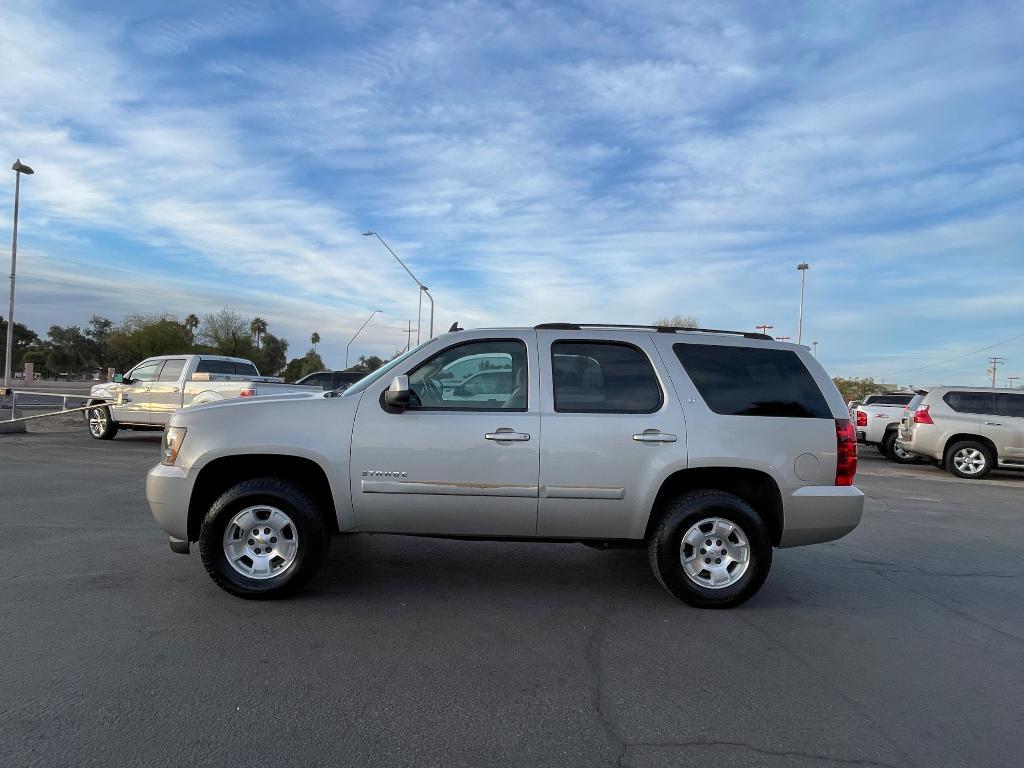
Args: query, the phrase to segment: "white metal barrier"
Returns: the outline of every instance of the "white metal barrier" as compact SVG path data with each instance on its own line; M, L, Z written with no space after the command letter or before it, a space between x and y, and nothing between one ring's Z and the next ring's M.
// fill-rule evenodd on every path
M10 418L0 420L0 424L17 423L72 413L88 411L97 406L88 404L68 408L68 401L89 401L92 395L86 394L51 392L36 390L10 390ZM17 417L19 407L17 403L18 394L24 396L61 398L61 409L59 410L25 416ZM122 393L118 392L116 399L102 402L106 406L122 404ZM20 410L24 411L32 406L23 405Z

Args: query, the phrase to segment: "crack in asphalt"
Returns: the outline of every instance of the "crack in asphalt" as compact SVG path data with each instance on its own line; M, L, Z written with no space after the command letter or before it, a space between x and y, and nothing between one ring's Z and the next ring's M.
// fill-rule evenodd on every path
M674 748L719 747L745 749L762 755L776 757L793 757L810 761L817 765L824 761L838 765L857 766L867 766L879 768L903 768L903 766L891 763L862 759L851 759L835 757L824 754L794 750L777 750L756 746L745 742L714 740L685 740L683 741L653 742L632 742L627 745L627 750L638 748Z
M870 768L904 768L912 763L901 765L874 760L841 758L819 753L796 750L772 749L743 742L716 740L640 741L628 741L622 736L621 727L605 704L605 687L601 652L613 610L606 610L597 617L594 627L589 634L586 645L585 660L592 681L591 690L592 707L609 741L619 752L613 764L619 768L624 768L631 750L654 748L726 747L744 749L767 756L780 757L793 757L819 764L823 761L846 766L866 766ZM794 656L804 666L810 668L805 660L795 654L776 639L768 636ZM858 709L859 705L840 692L839 696Z

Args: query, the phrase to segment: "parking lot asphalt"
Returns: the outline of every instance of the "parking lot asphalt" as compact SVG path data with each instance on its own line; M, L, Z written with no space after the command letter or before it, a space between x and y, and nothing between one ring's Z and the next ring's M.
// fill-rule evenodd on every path
M123 433L113 442L94 442L79 428L73 431L0 436L0 553L3 559L0 686L0 738L5 765L415 766L1019 766L1024 758L1024 732L1020 727L1024 671L1024 475L997 474L987 481L959 480L931 466L897 466L863 449L858 484L869 496L862 526L840 542L776 552L774 569L760 594L738 610L701 612L678 603L655 583L643 551L600 552L578 545L461 542L391 536L351 536L334 540L328 568L302 595L284 602L246 602L222 593L206 576L198 557L172 554L145 507L144 474L157 459L159 435Z

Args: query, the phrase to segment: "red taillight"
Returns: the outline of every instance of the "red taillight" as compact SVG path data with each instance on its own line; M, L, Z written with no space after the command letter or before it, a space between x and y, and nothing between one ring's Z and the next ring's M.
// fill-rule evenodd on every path
M913 418L914 423L923 424L932 424L934 423L928 411L930 406L924 405L918 408L915 412Z
M855 430L849 419L836 419L837 456L835 482L835 486L852 486L857 468L857 447Z
M856 415L856 425L859 427L866 427L868 421L867 412L857 410Z
M253 387L248 387L240 389L240 397L247 397L256 396L256 389Z

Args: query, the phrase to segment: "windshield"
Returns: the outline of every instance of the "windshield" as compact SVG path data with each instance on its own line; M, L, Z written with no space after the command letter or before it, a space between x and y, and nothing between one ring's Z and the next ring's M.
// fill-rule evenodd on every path
M418 346L409 350L390 361L382 367L362 378L341 392L339 396L346 397L362 392L365 388L385 375L398 366L412 355L436 341L436 338L429 339Z

